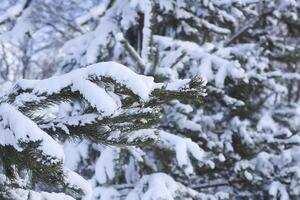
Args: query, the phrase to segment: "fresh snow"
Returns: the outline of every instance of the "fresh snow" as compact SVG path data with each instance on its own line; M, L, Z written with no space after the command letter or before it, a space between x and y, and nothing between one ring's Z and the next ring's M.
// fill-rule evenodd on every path
M25 143L31 142L42 141L39 148L44 154L52 157L58 161L64 160L64 154L62 146L59 144L51 137L45 132L40 129L32 120L25 116L10 105L3 102L0 106L0 115L1 119L0 123L0 127L2 134L0 134L0 142L1 146L11 145L19 151L23 151L22 150L18 143L21 142L27 142Z
M97 181L101 184L113 179L115 175L115 171L114 160L119 158L118 155L118 149L112 147L108 147L103 151L102 151L100 156L96 163L95 169L96 169L95 173L95 177Z
M74 91L79 91L89 102L95 108L104 116L109 116L119 109L121 105L113 95L89 80L90 76L105 77L110 77L120 84L124 85L143 100L147 101L152 90L157 87L162 86L154 83L153 77L148 77L143 75L139 75L123 65L113 62L104 62L102 63L94 64L87 67L75 70L67 74L59 76L55 76L47 79L34 81L30 80L21 80L16 84L24 90L31 89L35 95L49 94L48 95L59 93L63 88L70 87ZM24 97L27 99L30 97Z
M92 188L90 183L81 176L75 172L70 170L66 168L64 170L64 175L66 180L65 180L69 185L71 187L77 188L82 190L85 196L85 198L87 198L91 197L92 193Z

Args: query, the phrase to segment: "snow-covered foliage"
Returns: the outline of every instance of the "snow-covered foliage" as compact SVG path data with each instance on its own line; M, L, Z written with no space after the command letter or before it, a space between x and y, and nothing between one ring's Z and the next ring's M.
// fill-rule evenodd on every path
M300 2L296 0L204 0L200 1L182 0L52 0L15 0L2 5L0 20L2 45L0 55L7 59L0 62L0 83L22 78L44 78L43 73L57 71L54 77L38 81L17 81L13 89L4 94L0 110L2 117L1 146L10 144L16 153L25 152L29 141L40 142L34 156L46 156L53 161L48 166L58 168L66 175L66 170L75 171L89 181L93 189L88 199L283 199L300 199L299 169L300 121L300 79L299 70ZM66 194L74 197L74 184L70 184L71 190L52 187L40 182L27 190L20 182L31 182L24 174L31 177L38 172L21 173L17 189L20 193L45 196L54 191L53 197ZM44 139L60 147L55 149L62 157L57 160L57 155L44 146ZM33 70L20 76L23 66ZM11 126L20 121L27 122L20 128ZM204 83L207 95L202 103L198 101L204 94ZM27 131L32 129L32 134L25 138ZM19 138L25 139L22 144L15 141ZM8 179L3 185L11 185Z
M62 199L79 198L83 195L88 199L92 194L92 188L89 182L76 173L65 166L65 154L63 146L57 139L63 142L70 138L86 138L97 144L116 144L123 145L144 144L158 140L159 136L155 127L160 118L160 107L162 103L176 98L175 94L179 97L186 98L186 93L193 93L198 101L205 94L203 88L196 88L192 85L195 81L202 85L201 80L193 80L187 79L168 84L154 82L153 77L139 75L123 65L112 62L103 62L72 71L66 74L41 80L20 80L1 97L0 112L0 149L3 167L3 181L0 192L1 197L11 199L33 199L38 198L45 199L58 198ZM99 158L96 165L99 170L95 170L95 176L99 183L104 183L116 176L113 166L114 161L118 159L119 148L115 150L106 149ZM66 196L62 193L35 192L25 189L31 185L32 189L40 187L50 191L63 192L71 196ZM70 115L67 109L74 109L71 104L78 106L76 111Z

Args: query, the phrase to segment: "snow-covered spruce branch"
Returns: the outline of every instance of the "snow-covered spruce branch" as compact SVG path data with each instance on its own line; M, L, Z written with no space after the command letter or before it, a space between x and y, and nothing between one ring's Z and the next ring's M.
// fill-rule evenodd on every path
M131 112L124 113L111 117L100 118L96 113L90 114L86 114L81 116L75 117L66 117L62 119L57 119L45 124L41 124L40 127L51 135L54 136L66 139L70 137L77 138L86 138L94 142L108 144L120 144L135 145L149 143L153 142L157 139L157 135L155 130L145 130L143 129L154 127L159 122L160 118L160 111L156 109L152 110L150 109L143 111L138 110Z
M211 23L205 19L198 17L197 14L188 8L186 8L182 7L181 10L185 15L185 17L181 19L184 21L192 27L196 28L198 31L202 31L203 27L204 28L212 32L219 34L226 35L230 34L230 30L226 28L220 27L216 25Z
M139 72L144 73L146 67L144 62L143 60L135 49L130 44L126 38L124 37L122 33L118 33L116 36L117 41L122 45L127 52L131 59L138 65L139 69L138 71L141 71Z
M14 91L6 96L8 102L14 105L22 112L33 119L40 127L54 136L66 137L85 137L97 142L112 143L118 143L118 140L106 140L110 137L110 133L115 133L116 131L129 132L140 129L149 128L154 126L160 121L160 112L159 107L161 104L174 99L183 100L191 100L200 102L205 93L203 86L204 82L199 76L191 80L187 79L165 84L155 83L152 78L136 74L121 65L110 62L90 66L61 76L39 81L30 81L26 80L18 82ZM41 114L36 115L42 110L62 102L73 102L79 101L86 106L80 116L71 116L52 120ZM123 75L124 70L128 72L126 76ZM124 133L123 138L119 143L124 143ZM62 130L66 134L60 134ZM136 85L136 81L141 84Z
M257 23L262 19L266 17L272 13L275 9L276 8L269 8L265 10L260 14L261 15L254 17L256 18L251 19L242 27L228 39L229 40L224 43L224 46L229 46L239 38L250 29Z
M281 62L295 62L295 63L299 61L300 59L300 48L296 48L296 49L287 52L281 53L278 55L270 55L270 57Z
M0 148L1 162L4 168L3 170L6 178L10 181L19 180L20 172L29 169L31 172L31 187L34 187L36 183L40 183L51 186L55 186L56 190L77 197L90 193L91 189L87 182L77 174L63 167L64 159L64 153L61 145L38 127L33 121L14 108L14 107L6 103L1 103L0 106ZM7 181L0 185L1 193L6 193L8 189L12 189L6 187ZM19 188L19 181L14 181L14 187ZM6 197L9 199L15 197Z
M142 59L145 60L145 72L144 74L150 75L154 75L156 70L158 59L158 52L154 44L153 35L153 29L155 17L154 18L155 12L155 4L154 0L146 0L145 4L144 5L144 14L143 19L144 17L143 30L142 46L141 55Z
M75 70L67 74L42 80L24 80L17 82L10 92L1 98L0 111L0 119L1 138L0 149L5 175L8 179L17 178L20 170L29 169L32 174L32 184L41 183L48 185L55 185L58 192L63 192L76 198L90 191L88 186L77 186L78 178L74 182L74 172L64 168L64 153L61 146L54 138L65 140L69 138L85 138L97 143L125 145L139 145L156 141L159 133L154 129L160 120L160 105L174 99L200 102L205 94L204 81L198 76L193 79L184 79L169 83L155 83L152 77L137 74L123 65L112 62L106 62L92 65L81 69ZM81 105L81 109L75 114L71 115L64 113L58 106L65 102ZM58 109L58 114L53 113L54 109ZM5 187L2 192L6 192Z
M134 49L123 35L124 34L120 33L116 34L116 38L119 43L123 46L132 60L138 64L139 70L142 74L150 75L154 75L156 73L156 69L158 65L159 59L158 50L154 43L153 34L153 27L155 23L155 2L152 0L146 0L144 5L142 6L143 14L140 16L143 22L143 27L142 34L143 32L141 55Z

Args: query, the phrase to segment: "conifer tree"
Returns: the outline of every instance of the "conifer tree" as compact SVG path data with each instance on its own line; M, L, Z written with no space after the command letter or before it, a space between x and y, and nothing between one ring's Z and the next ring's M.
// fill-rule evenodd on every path
M29 24L23 33L29 32L34 41L42 36L31 34L37 31L49 36L50 46L60 52L53 61L57 77L67 77L85 71L82 79L69 81L51 98L38 93L33 83L25 82L21 93L5 96L3 101L28 117L49 135L62 141L66 157L64 165L89 180L93 189L91 199L275 199L296 199L300 198L299 175L299 79L299 23L300 3L295 0L203 0L199 1L181 0L111 0L78 2L74 0L64 1L59 0L51 1L32 0L21 14L9 15L14 28L25 22ZM146 99L113 79L86 72L97 62L114 61L130 67L137 77L152 77L155 82ZM92 120L92 124L78 122L84 126L75 126L74 118L103 114L92 94L86 92L83 85L102 88L115 100L118 110L114 115ZM203 85L206 81L206 95L202 104L198 101L203 95ZM66 188L57 192L71 194L74 190ZM23 92L39 96L21 98ZM30 102L22 107L19 99ZM99 64L103 70L108 70L107 64ZM50 186L37 186L49 191ZM141 85L140 81L134 81L133 85ZM57 34L54 41L49 35ZM146 80L145 85L151 88L151 84ZM55 110L49 110L54 104ZM12 28L10 33L17 29ZM25 38L22 34L21 41Z

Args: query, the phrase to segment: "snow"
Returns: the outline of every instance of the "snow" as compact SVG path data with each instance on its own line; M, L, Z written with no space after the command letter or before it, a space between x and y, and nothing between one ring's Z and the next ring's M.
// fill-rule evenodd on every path
M10 145L14 147L17 151L23 151L22 147L19 146L19 142L23 142L27 143L41 141L40 145L38 148L44 155L51 158L50 162L54 163L59 162L64 162L65 157L63 147L45 132L40 129L34 122L10 105L6 103L2 103L0 106L0 129L2 134L0 134L0 145L5 146ZM64 175L66 180L70 186L82 189L87 196L92 193L92 189L88 182L79 175L78 174L67 169L64 169ZM56 197L60 199L71 199L71 197L65 196L61 194L35 193L31 194L37 199L50 199Z
M225 28L222 28L213 24L210 23L206 20L203 19L199 21L204 27L208 29L213 31L214 32L224 34L230 34L230 30Z
M272 197L277 198L275 197L280 196L280 200L288 200L290 199L288 193L286 189L286 186L281 183L277 181L273 181L275 182L272 182L269 188L269 193Z
M71 197L62 193L52 193L42 192L40 193L32 191L30 192L30 196L29 200L73 200L75 199Z
M189 175L193 174L194 170L190 160L189 155L190 155L200 163L198 164L204 164L214 165L208 161L206 152L202 149L200 148L198 144L194 143L190 138L183 138L179 136L162 131L160 131L159 134L161 139L160 143L162 144L161 146L165 148L168 148L175 151L176 153L176 159L178 163L179 166L184 169L184 172L188 175Z
M128 150L131 154L137 161L142 162L143 160L143 156L145 156L145 152L140 148L133 146L129 147L128 146Z
M150 45L152 34L151 26L152 10L152 6L151 0L147 0L141 5L143 5L144 13L144 22L143 33L142 50L141 55L144 60L146 60L146 63L149 64L150 60L147 59L149 59L148 56L150 49Z
M118 26L115 22L114 18L116 14L123 15L127 15L129 18L124 17L121 21L121 24L125 27L130 25L134 23L134 20L137 15L135 9L131 9L129 5L131 3L121 0L119 0L114 3L110 9L106 10L106 7L110 4L107 0L97 6L88 13L76 19L77 22L82 24L86 23L90 19L100 18L98 22L98 26L92 31L70 40L64 44L63 50L65 58L70 61L75 58L77 64L81 66L85 66L97 62L97 58L99 55L100 48L104 46L109 46L111 41L115 40L113 36L120 32L120 30ZM104 52L100 52L101 56L108 54L105 50ZM101 5L105 4L105 6Z
M274 174L274 167L270 161L270 159L271 155L265 152L262 152L258 154L254 162L255 162L256 166L255 166L257 170L258 170L264 175L268 177L270 177L273 172Z
M20 15L23 10L24 6L25 6L26 0L21 0L21 1L16 4L17 5L12 6L8 9L1 15L0 16L0 23L2 23L9 19L13 19Z
M129 1L119 1L119 4L117 10L116 8L116 13L123 16L120 22L120 26L121 26L123 30L126 29L128 30L131 27L135 24L135 20L133 20L138 18L138 15L137 10L138 10L135 6L131 4L134 1L127 2Z
M144 200L159 199L173 199L172 194L172 192L174 192L176 188L176 186L173 180L168 176L166 176L162 174L155 174L155 175L150 176L148 181L149 187L148 191L144 194L143 198Z
M57 127L63 130L66 134L70 134L67 126L83 126L87 124L91 124L98 120L102 119L102 117L98 115L100 114L90 113L92 114L85 114L77 116L73 116L67 117L59 116L55 119L50 122L49 123L40 125L40 128L45 129L51 129L55 131Z
M117 190L112 187L97 187L95 189L94 188L93 199L106 200L111 200L118 199L121 195Z
M15 100L14 103L15 106L20 107L24 106L25 104L25 102L30 102L34 101L39 102L44 99L46 98L44 97L37 97L36 95L28 93L23 93L19 95L18 95Z
M76 51L80 50L83 54L85 51L86 55L86 60L84 64L84 66L94 63L97 63L97 58L99 55L99 51L101 46L109 41L111 41L113 37L112 33L118 32L119 31L113 22L113 19L111 19L104 21L105 17L100 21L100 23L98 26L95 31L90 33L89 37L85 38L85 43L88 44L87 48L80 46L78 47L81 48ZM79 57L81 57L82 54L79 54Z
M116 34L115 37L117 40L118 42L119 40L119 42L124 40L125 39L122 33L120 32Z
M108 116L113 114L118 108L117 104L116 103L112 97L105 91L105 89L98 87L96 84L84 79L77 79L72 81L73 84L71 88L75 91L80 91L84 98L88 100L93 107L97 108L98 112L100 113L104 113L104 116Z
M89 49L89 46L92 45L88 42L91 40L95 37L93 32L89 32L66 42L64 45L62 50L64 54L66 61L70 56L70 61L67 61L73 63L72 62L73 60L76 62L82 61L79 63L83 63L85 66L87 63L87 62L86 58L80 58L82 57L80 56L84 54L86 49Z
M199 60L201 64L195 64L195 74L199 74L205 80L210 82L214 81L216 86L222 88L224 85L225 78L229 77L233 79L240 79L247 80L247 78L244 69L242 69L240 64L236 61L230 61L226 59L227 53L230 53L230 48L222 51L217 51L216 54L210 54L209 51L211 49L210 45L206 45L207 47L203 46L199 46L199 45L193 42L184 41L172 39L170 37L154 35L154 41L160 45L162 49L170 47L175 49L179 49L187 53L187 55L190 59Z
M155 129L141 129L139 130L133 131L129 134L129 138L127 140L128 143L134 142L135 141L144 142L150 139L154 141L157 141L158 139L157 130Z
M159 53L158 66L156 78L169 83L155 84L152 78L136 74L124 66L110 62L92 65L67 74L39 81L18 81L19 87L30 90L18 96L9 108L4 102L0 107L0 145L12 145L21 151L16 141L20 138L26 141L36 141L42 139L41 149L55 158L60 155L65 167L87 174L94 188L92 199L147 199L234 199L244 195L246 199L262 195L266 198L288 199L299 194L300 163L300 138L299 134L300 122L299 89L296 83L300 80L299 70L295 63L284 64L272 60L278 50L282 55L294 51L295 38L290 38L288 29L280 23L297 22L297 0L271 1L262 3L268 8L274 7L275 11L267 16L264 28L259 23L228 46L227 42L250 26L253 18L259 17L264 8L259 0L205 0L199 3L182 0L174 1L170 0L156 1L154 20L165 26L153 31L159 35L152 36L151 30L152 6L153 1L125 0L85 1L80 9L93 8L77 18L78 13L67 14L68 18L74 14L77 19L70 21L79 31L70 37L68 32L66 38L74 38L67 42L63 39L63 64L73 61L70 65L81 67L103 60L115 60L136 69L136 62L132 60L120 42L126 39L138 56L142 54L141 63L151 67L149 53L153 47L150 43L152 38ZM174 91L187 89L190 79L199 74L208 82L208 100L200 106L185 105L177 100L162 104L163 117L157 127L166 131L158 131L151 128L128 133L116 130L105 136L111 142L121 138L130 143L157 140L152 145L139 148L119 146L113 147L96 144L89 141L79 142L73 141L64 143L64 152L60 152L61 146L40 129L61 128L68 134L68 126L82 126L125 114L137 113L149 104L142 102L148 100L154 88L161 88ZM48 123L33 127L34 122L19 113L21 117L17 115L17 109L29 103L44 100L47 94L57 94L67 87L84 97L100 114L85 114L85 100L82 106L72 101L68 108L55 108L60 105L43 110L51 119ZM19 5L3 13L13 20L3 24L3 30L16 24L12 32L2 35L22 40L25 32L32 30L28 16ZM125 95L115 94L113 84L103 83L98 85L92 80L92 76L110 77L126 87L139 97L139 101L123 111L121 101ZM192 183L212 182L221 183L228 178L229 171L229 180L246 179L239 189L231 185L202 190L212 195L201 194L190 189ZM66 178L75 188L83 187L87 197L91 196L91 189L88 183L72 172L66 172ZM31 192L35 200L49 195ZM57 199L69 198L59 194L49 194ZM171 176L185 184L188 188L175 181ZM135 38L137 31L143 27L143 31ZM257 35L255 41L248 35ZM259 185L260 191L251 191ZM198 22L192 24L186 23L190 20ZM64 25L56 27L65 31ZM19 190L26 197L28 192ZM38 108L37 117L43 108ZM215 167L215 161L218 170L209 170ZM231 163L224 168L225 161ZM126 122L119 125L126 128ZM63 160L63 153L69 155ZM159 173L161 170L171 175ZM147 122L144 118L138 122ZM51 64L56 62L49 58ZM147 108L151 113L153 108Z
M224 162L226 159L224 155L223 154L219 154L218 157L218 158L220 162Z
M85 196L85 198L90 198L92 194L92 188L89 182L85 180L85 179L75 172L70 170L66 168L64 168L64 172L65 180L68 184L69 188L70 187L78 188L82 190Z
M257 125L257 130L262 131L269 131L276 132L277 129L278 131L278 127L277 125L269 114L266 112L259 121Z
M178 198L178 196L177 196L179 192L184 192L188 197L188 195L194 198L199 197L197 192L191 189L187 188L186 188L182 185L174 180L173 178L166 174L162 173L154 173L152 174L143 176L137 184L136 184L134 189L130 192L126 198L126 200L138 200L140 199L145 200L162 199L169 200L173 200Z
M64 145L65 159L64 166L74 171L77 170L78 166L78 164L82 158L84 158L88 157L88 141L85 140L81 142L72 141L68 141L64 143Z
M0 35L0 41L9 41L13 43L17 43L23 41L26 33L30 33L33 29L33 28L28 18L30 14L30 8L24 9L25 4L27 0L21 0L19 3L12 7L7 10L6 13L1 16L0 17L0 23L1 23L9 19L14 19L17 17L16 23L11 30L8 31Z
M50 192L52 193L44 192L38 192L30 190L20 189L22 188L17 188L9 191L10 195L11 198L15 200L25 200L23 199L32 200L75 200L75 199L63 193L58 193Z
M245 171L244 174L247 179L247 180L251 181L253 178L252 174L247 171Z
M56 161L58 162L64 160L64 154L62 146L59 144L46 133L39 128L32 120L25 116L20 112L10 105L3 102L0 106L0 115L2 119L0 126L2 133L0 136L0 143L2 146L11 145L19 151L23 151L19 145L18 147L18 142L25 142L27 143L33 141L33 142L37 141L41 141L39 149L46 155L50 156L54 159L53 162Z
M158 1L157 3L160 5L158 6L163 10L168 12L173 10L171 9L174 9L173 2L169 1Z
M53 123L58 123L64 125L64 124L69 125L77 125L84 126L86 124L90 124L96 121L96 119L100 119L99 116L99 115L92 113L90 114L85 114L78 116L74 116L59 118L58 119L53 121ZM49 124L50 126L52 125L50 124Z
M59 93L63 89L67 87L71 87L72 91L79 91L83 96L94 107L104 116L109 116L113 114L121 107L120 100L117 99L115 95L98 86L89 80L90 76L105 77L110 77L120 84L124 85L143 100L147 101L153 89L162 85L154 83L153 79L154 78L136 74L128 68L123 65L112 62L103 62L73 71L67 74L59 76L55 76L47 79L34 81L30 80L21 80L16 84L24 90L28 89L32 89L32 93L36 95L51 94ZM29 96L25 96L25 100L30 98Z
M98 6L96 6L91 9L88 13L75 19L75 22L79 25L81 25L92 19L96 19L102 15L104 14L105 10L106 10L105 5L101 4Z
M95 177L97 181L101 184L105 183L110 180L111 180L115 177L114 160L119 158L119 150L115 148L111 147L108 147L101 151L101 154L96 163L95 170Z
M208 58L203 58L201 61L199 72L203 78L207 81L212 81L214 77L212 69L212 64L210 59Z
M186 86L187 86L187 85L190 81L190 79L179 79L177 80L172 82L167 84L167 85L166 89L168 90L175 91L181 89Z
M95 75L99 77L101 76L110 77L117 81L118 83L123 84L130 89L137 95L144 100L148 99L151 92L155 87L153 77L148 77L143 75L139 75L135 73L131 70L123 65L113 62L103 62L88 66L88 67L75 70L67 74L59 76L55 76L50 78L38 81L26 80L19 81L18 84L22 89L33 89L33 92L37 94L42 94L44 93L49 94L58 93L62 89L66 87L74 84L77 80L88 79L90 75ZM90 91L90 88L86 88L83 84L80 89L85 89L85 92L89 92L92 94L86 96L93 96L95 91Z

